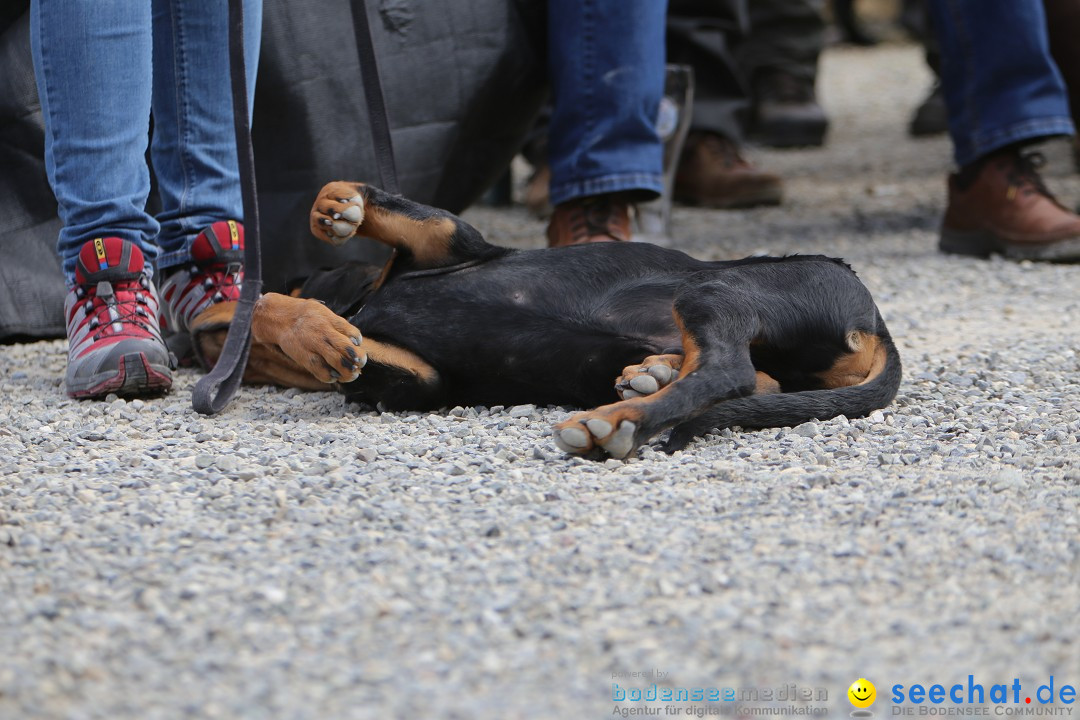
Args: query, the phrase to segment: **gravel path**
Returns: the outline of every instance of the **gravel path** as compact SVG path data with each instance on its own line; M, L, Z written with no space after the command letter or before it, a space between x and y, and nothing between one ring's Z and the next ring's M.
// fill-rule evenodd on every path
M788 200L782 209L738 212L676 211L676 244L702 257L736 257L752 252L820 252L847 257L870 286L903 353L907 374L896 404L867 418L710 436L671 458L646 448L638 460L597 463L561 457L547 432L567 411L528 407L452 410L447 414L357 414L333 394L248 388L221 418L198 417L188 406L195 373L183 372L171 396L148 401L75 403L62 395L63 342L0 347L0 718L578 718L611 716L611 687L616 674L658 669L672 686L815 686L827 688L834 718L850 711L843 691L862 675L878 684L882 716L893 683L1010 682L1080 682L1080 372L1080 268L941 257L934 247L949 156L948 140L909 141L904 123L929 81L915 47L830 51L824 59L822 97L835 122L827 149L753 155L788 178ZM467 216L498 243L537 245L544 226L517 211L475 210ZM1070 174L1064 144L1048 145L1050 183L1068 203L1080 201L1080 177Z

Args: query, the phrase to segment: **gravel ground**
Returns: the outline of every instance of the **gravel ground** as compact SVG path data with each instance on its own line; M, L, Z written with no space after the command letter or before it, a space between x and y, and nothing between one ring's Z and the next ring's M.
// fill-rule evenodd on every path
M737 257L753 252L820 252L847 257L874 292L905 359L906 378L894 405L865 419L807 423L795 428L713 435L670 457L648 449L630 462L569 460L555 450L548 432L568 411L533 407L456 408L442 414L357 414L333 394L248 388L221 418L203 418L189 408L194 372L182 372L172 395L159 399L78 404L62 395L65 346L60 342L0 346L0 718L586 718L612 715L611 682L645 686L612 675L658 669L670 686L813 686L828 689L832 717L847 715L846 687L863 675L878 684L880 714L893 683L1007 682L1080 682L1080 448L1079 267L948 258L934 249L950 154L947 139L910 141L904 124L929 82L917 48L834 49L825 56L821 95L834 123L826 149L753 154L789 180L783 208L740 212L676 211L675 244L703 257ZM535 246L544 226L519 211L475 210L467 216L497 242ZM1071 205L1080 199L1063 144L1048 145L1050 185Z

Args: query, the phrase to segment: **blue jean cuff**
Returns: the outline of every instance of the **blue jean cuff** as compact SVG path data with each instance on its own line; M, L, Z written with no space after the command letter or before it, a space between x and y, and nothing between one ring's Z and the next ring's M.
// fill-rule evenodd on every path
M980 131L972 134L970 142L962 144L957 143L955 149L955 160L958 166L965 166L994 151L1023 141L1042 139L1057 136L1074 134L1075 128L1070 118L1063 116L1032 119L987 131Z
M569 182L552 183L550 190L550 200L553 206L582 197L628 191L641 191L659 194L663 191L663 175L650 173L625 173Z
M156 263L159 273L167 269L190 263L192 261L191 252L191 246L194 240L188 240L182 249L166 253L161 253L158 258Z

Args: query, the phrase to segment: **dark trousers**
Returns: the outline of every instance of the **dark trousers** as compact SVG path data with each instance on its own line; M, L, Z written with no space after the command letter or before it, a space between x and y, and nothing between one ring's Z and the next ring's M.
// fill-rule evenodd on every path
M668 61L692 65L695 75L695 91L692 129L715 132L738 142L743 140L750 102L751 83L758 74L769 71L780 71L812 82L816 80L817 64L824 42L823 0L670 0L667 27Z

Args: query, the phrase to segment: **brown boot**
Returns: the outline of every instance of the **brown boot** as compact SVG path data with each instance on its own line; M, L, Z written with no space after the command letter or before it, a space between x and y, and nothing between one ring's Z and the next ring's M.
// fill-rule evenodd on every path
M620 194L605 194L575 199L556 206L549 222L547 233L549 247L555 247L594 242L627 241L631 240L630 217L630 203Z
M1008 148L994 153L950 176L948 186L948 204L942 225L939 247L943 252L984 257L997 253L1013 259L1060 261L1080 261L1080 216L1069 211L1056 200L1043 183L1037 171L1044 161L1038 153L1021 154L1018 148Z
M715 208L728 209L780 204L783 192L781 178L777 175L759 170L743 158L734 142L715 133L694 130L688 135L675 178L674 197L678 202Z

